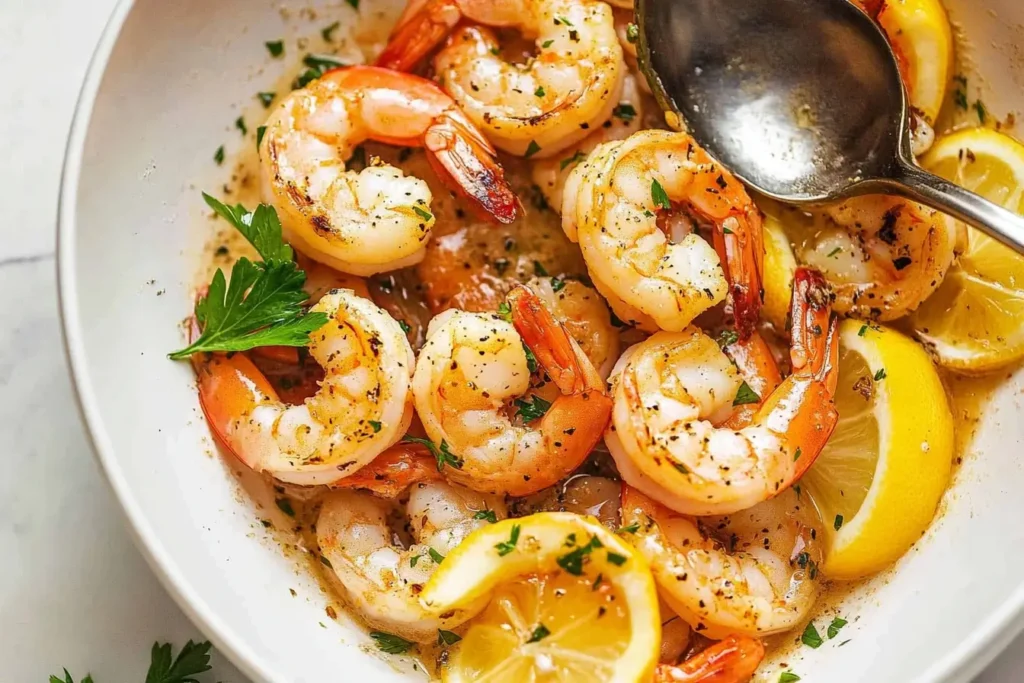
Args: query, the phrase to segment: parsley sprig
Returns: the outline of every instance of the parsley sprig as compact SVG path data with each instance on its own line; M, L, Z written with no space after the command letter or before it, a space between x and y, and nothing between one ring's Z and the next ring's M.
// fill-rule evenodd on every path
M448 465L456 469L462 469L464 463L464 459L452 453L446 441L443 439L439 447L431 440L424 438L410 436L406 436L403 440L403 442L419 444L427 448L437 461L437 468L439 472L443 470L444 466Z
M151 662L144 683L198 683L195 676L210 670L210 656L211 644L207 642L195 643L190 639L175 658L170 644L154 643L151 652ZM63 669L64 678L52 675L49 678L49 683L75 683L69 671ZM94 683L91 676L87 675L80 683Z
M237 352L268 345L287 346L307 346L310 334L327 323L327 316L322 313L306 313L303 306L309 295L303 289L306 277L293 260L293 251L283 240L280 222L273 208L262 204L250 213L241 205L229 206L204 193L207 204L236 228L256 249L264 261L254 262L242 257L233 265L229 283L220 269L214 276L206 293L196 305L195 314L202 329L200 337L187 347L169 354L171 359L184 359L197 352Z

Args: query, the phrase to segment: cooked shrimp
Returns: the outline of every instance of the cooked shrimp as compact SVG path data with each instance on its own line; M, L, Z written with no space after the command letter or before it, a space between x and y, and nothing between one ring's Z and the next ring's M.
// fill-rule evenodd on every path
M850 199L815 216L814 224L798 231L795 251L798 260L822 271L829 280L836 294L835 309L841 313L864 319L887 321L901 317L913 311L938 287L955 258L958 233L955 221L939 212L897 197L873 195Z
M451 480L477 490L521 496L549 487L575 470L591 451L608 421L611 405L603 379L565 328L557 324L536 296L523 286L509 293L512 324L497 316L451 310L434 319L416 365L413 386L416 408L430 439L446 447L459 461L458 466L445 466L444 473ZM533 397L515 402L519 410L513 419L509 404L529 391L531 377L524 343L560 392L551 404ZM533 418L521 424L519 420L524 413Z
M434 168L450 187L469 199L472 205L504 223L515 219L518 205L495 158L493 148L446 94L428 80L372 67L361 66L332 70L307 87L288 94L270 116L260 148L261 188L264 199L278 211L286 239L305 255L347 273L366 275L411 265L421 260L435 219L430 212L431 194L426 183L386 164L370 165L359 173L344 169L356 146L368 139L405 147L425 147Z
M578 142L608 119L619 98L626 69L609 5L592 0L430 0L417 4L393 35L377 64L406 71L450 33L457 22L464 18L482 25L458 27L434 59L435 73L445 89L495 146L512 154L541 158L554 155ZM537 56L524 64L513 64L503 58L496 35L488 27L514 29L535 40Z
M438 481L444 479L436 464L436 460L424 445L402 442L393 446L376 457L368 464L353 474L333 483L331 487L339 489L354 489L368 491L379 497L392 499L397 497L412 485L423 482Z
M613 421L605 441L624 480L674 510L693 515L725 514L746 509L785 490L803 474L824 447L838 419L833 400L837 380L838 341L835 318L831 316L831 296L822 275L800 267L794 281L791 360L794 372L766 398L750 424L738 428L719 426L730 417L735 403L761 400L742 384L737 370L710 337L694 327L679 333L659 332L626 352L613 371Z
M403 436L414 416L410 387L414 358L408 340L397 322L368 300L348 290L335 290L323 297L311 310L328 315L328 323L310 335L309 355L322 366L326 374L318 392L298 406L283 403L266 378L244 354L194 354L200 400L212 430L234 455L255 471L266 472L283 481L303 485L330 484L357 471Z
M613 110L612 116L578 144L565 150L557 156L538 160L532 165L532 177L534 182L541 190L551 206L561 209L564 185L572 170L581 162L598 146L606 142L626 139L634 133L640 130L643 115L642 100L637 83L637 79L631 74L626 74L623 90L619 102Z
M473 531L489 523L479 512L491 510L498 520L507 515L502 498L471 491L442 482L416 483L410 490L405 512L413 542L407 547L396 545L397 530L389 524L392 503L362 492L338 491L326 495L316 526L318 543L344 599L371 627L417 642L436 641L438 629L453 629L468 619L485 606L488 598L468 608L441 615L428 612L419 603L418 594L437 566L435 559L448 554Z
M748 683L765 655L765 647L758 639L742 636L730 636L710 646L679 665L659 665L655 672L654 683Z
M760 273L763 256L760 213L736 178L710 158L686 133L648 130L637 133L624 141L607 143L594 150L585 162L575 168L565 186L562 215L563 227L570 239L578 241L594 283L616 311L614 299L620 301L652 319L661 330L681 331L699 314L724 299L729 290L739 332L745 337L756 326L760 305ZM674 243L658 225L659 211L681 207L697 220L713 224L715 241L727 256L725 273L714 247L692 232Z
M607 378L619 354L619 330L612 325L608 307L602 297L593 289L578 281L536 277L526 283L527 288L536 295L552 316L570 335L586 355L602 379Z
M662 597L675 612L701 634L715 639L732 634L764 636L794 628L808 616L819 594L816 580L822 553L817 540L820 524L814 512L800 503L794 490L729 517L695 518L668 510L630 486L623 486L622 523L638 525L637 533L625 535L648 560Z

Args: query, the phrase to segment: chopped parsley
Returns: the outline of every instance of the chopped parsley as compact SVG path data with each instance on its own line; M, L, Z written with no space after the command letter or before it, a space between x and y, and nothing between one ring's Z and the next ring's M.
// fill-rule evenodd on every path
M556 293L562 290L566 285L566 281L560 278L552 277L551 280L552 291Z
M321 36L325 42L332 42L333 37L333 33L340 27L340 21L335 21L335 22L321 30Z
M828 257L833 257L837 255L843 251L842 247L837 247L835 248L829 252Z
M370 420L368 422L375 433L379 433L382 428L382 424L380 421Z
M532 395L532 404L529 400L515 399L514 404L517 408L516 417L520 417L525 424L534 421L543 417L550 408L552 404L538 395Z
M561 16L555 17L554 24L557 25L562 24L570 27L574 25L565 17Z
M611 551L607 551L607 560L613 564L617 566L621 566L627 561L627 557Z
M987 118L987 111L985 106L980 99L976 100L972 106L976 112L980 123L985 125Z
M651 191L652 199L656 207L659 207L665 209L671 209L671 202L666 192L663 187L657 179L653 179L652 182Z
M262 125L257 127L256 136L256 144L257 150L261 144L263 138L265 134L267 126Z
M284 52L284 44L283 40L279 40L275 41L271 41L265 42L265 46L272 57L276 58L282 56Z
M528 370L532 375L539 367L536 357L530 348L524 343L522 345L526 358Z
M814 649L816 649L821 646L824 642L813 623L814 622L809 622L805 628L801 637L802 643Z
M258 92L257 96L264 108L269 108L275 98L276 94L273 92Z
M556 559L556 563L563 569L574 576L580 576L583 572L582 570L585 557L596 549L603 547L599 539L594 535L586 545L580 546Z
M239 116L236 120L234 126L241 131L242 136L247 135L248 129L243 117Z
M385 632L377 631L372 631L369 635L375 641L378 648L382 651L389 654L402 654L406 652L414 646L413 642L406 640L396 635Z
M530 638L526 642L527 644L537 642L550 635L550 630L542 624L539 624L533 631Z
M794 683L801 680L800 676L790 671L784 671L779 675L778 683Z
M636 117L637 113L636 109L629 103L624 102L617 105L613 110L612 115L628 123Z
M552 45L554 41L553 39L545 40L542 44L542 48L547 49L545 48L549 48Z
M840 514L836 514L834 520L834 528L837 532L841 528L844 522L844 517Z
M529 158L541 151L541 147L533 140L531 140L525 152L524 157Z
M225 158L225 150L222 144L216 151L213 158L218 165L222 164Z
M291 517L295 517L295 512L293 507L289 499L285 498L276 498L275 501L276 506L285 514Z
M801 447L798 446L794 454L794 462L798 461L802 455L802 451Z
M506 302L501 302L498 307L497 311L497 315L501 318L507 322L512 322L512 313L510 304Z
M474 519L487 521L492 524L497 522L496 513L492 510L487 509L483 510L480 510L475 513L473 517Z
M437 644L444 647L452 645L462 640L461 636L451 631L440 629L438 629L438 637Z
M429 546L428 550L428 554L431 559L434 563L439 564L443 562L446 557L433 548Z
M639 37L639 32L638 27L635 23L630 23L627 27L627 41L631 44L637 44Z
M519 524L514 524L511 529L510 533L509 540L497 544L493 547L498 551L498 555L503 557L514 551L519 539L521 528Z
M886 378L887 374L885 368L881 368L874 374L874 381L878 382Z
M733 406L737 406L749 404L759 403L761 400L760 396L744 381L737 392L733 402Z
M410 436L406 436L402 442L419 444L426 447L436 459L438 472L443 471L444 466L448 465L456 469L462 469L464 463L464 459L453 454L445 440L442 440L439 448L434 442L429 439Z
M397 321L404 334L408 334L411 330L411 326L404 320L400 319Z
M536 97L541 98L545 96L546 92L543 86L538 86L534 93Z
M423 209L418 206L413 206L413 211L421 218L425 221L429 221L433 219L433 215L427 211Z
M616 534L622 534L626 533L630 534L634 534L640 529L640 523L635 522L627 526L621 526L617 529Z
M576 164L587 159L586 154L578 150L571 157L564 159L560 162L560 170L564 171L568 167L571 165Z
M834 639L842 628L847 625L848 621L838 616L835 616L827 628L827 637L830 639Z
M535 275L539 277L548 277L549 273L544 266L540 261L534 260L533 265Z
M719 346L723 349L737 342L739 338L738 333L733 330L723 330L720 334L717 340Z
M318 79L330 70L349 65L332 55L318 54L307 54L302 60L307 69L295 78L292 84L292 89L297 89L305 87L313 81Z
M415 567L422 556L423 555L416 555L410 558L410 567Z

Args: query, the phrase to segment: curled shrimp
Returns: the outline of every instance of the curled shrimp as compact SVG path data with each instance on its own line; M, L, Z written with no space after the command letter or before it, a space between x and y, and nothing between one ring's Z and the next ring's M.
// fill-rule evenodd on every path
M495 146L509 153L539 158L553 155L575 144L608 119L619 98L626 69L610 6L593 0L430 0L416 4L397 28L377 64L406 71L451 33L448 41L434 58L434 69L444 88ZM498 39L488 27L515 29L535 41L537 56L524 63L511 63L502 56ZM480 25L454 27L463 18Z
M697 515L726 514L748 508L777 494L795 482L817 458L839 418L833 402L838 372L838 338L828 287L821 275L806 268L799 268L794 281L791 359L794 372L766 397L748 426L719 426L730 417L734 404L761 400L740 379L738 371L710 337L694 327L679 333L659 332L626 352L613 372L613 414L606 442L624 480L675 511Z
M448 479L477 490L521 496L549 487L575 470L591 451L607 423L611 405L603 379L569 333L554 320L535 294L520 286L509 294L512 324L498 316L450 310L432 321L427 340L418 359L412 383L416 408L428 436L456 456L459 465L443 468ZM551 403L534 397L520 399L531 389L527 347L559 392ZM509 408L518 407L514 417Z
M372 67L359 66L332 70L313 83L286 96L270 116L260 148L261 188L264 199L278 211L286 239L305 255L347 273L366 275L411 265L422 259L434 220L430 207L432 196L426 183L391 166L373 163L359 173L344 168L355 147L368 139L404 147L424 147L437 174L475 207L501 222L511 222L517 216L518 202L505 181L490 144L442 90L428 80Z
M318 544L343 598L371 627L417 642L429 642L437 639L438 629L453 629L468 619L485 606L488 598L466 608L440 615L427 611L419 602L418 594L436 568L438 559L448 554L472 532L488 523L486 517L477 512L492 511L495 519L504 519L506 512L502 498L470 491L444 482L423 482L412 486L403 510L411 537L405 545L392 540L401 535L389 522L395 504L361 491L335 491L325 497L316 525Z
M941 284L956 255L958 231L954 220L936 211L898 197L870 195L850 199L817 214L810 225L798 226L795 252L798 260L820 270L828 279L836 293L835 309L841 313L864 319L887 321L901 317L913 311Z
M559 155L538 160L533 163L531 172L533 181L541 190L551 206L561 209L565 183L573 169L581 162L599 145L607 142L625 139L642 128L643 106L637 78L631 74L626 74L622 94L610 118L595 128L590 134L577 144L564 150Z
M391 447L376 457L368 464L353 474L333 483L331 488L367 491L379 497L390 499L396 498L414 484L424 482L439 481L444 478L436 466L436 460L425 446L420 444L401 442Z
M644 130L623 141L603 144L572 172L565 186L562 211L563 228L571 240L578 241L595 286L609 299L614 311L617 300L639 313L631 319L651 320L657 328L673 331L683 330L697 315L723 300L729 292L740 336L747 336L757 323L761 301L760 273L763 256L760 213L739 182L684 133ZM727 258L724 272L715 248L692 231L674 243L659 226L659 212L678 213L678 208L698 222L711 223L715 242Z
M207 421L221 442L243 463L257 472L267 472L279 480L300 485L330 484L357 471L401 438L409 427L414 412L410 387L415 356L400 325L372 302L348 290L334 290L323 297L311 310L326 314L329 322L310 336L309 355L323 367L325 376L318 391L299 405L284 404L267 379L245 354L193 354L200 399Z
M765 655L765 647L760 640L744 636L730 636L713 644L698 654L677 665L659 665L655 672L653 683L745 683L750 680Z

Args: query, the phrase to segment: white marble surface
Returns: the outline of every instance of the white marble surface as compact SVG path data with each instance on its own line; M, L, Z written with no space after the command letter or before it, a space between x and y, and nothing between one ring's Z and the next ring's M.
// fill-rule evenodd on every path
M167 640L178 644L201 636L164 591L134 547L121 514L93 458L77 412L61 346L54 276L54 225L61 158L77 92L92 48L115 0L0 0L0 210L0 319L5 320L0 333L0 441L6 454L0 483L0 677L5 682L42 683L64 666L80 678L90 671L97 683L143 681L153 640ZM1017 683L1024 680L1024 641L1022 637L979 678L977 683ZM219 656L207 680L243 683L244 677Z

